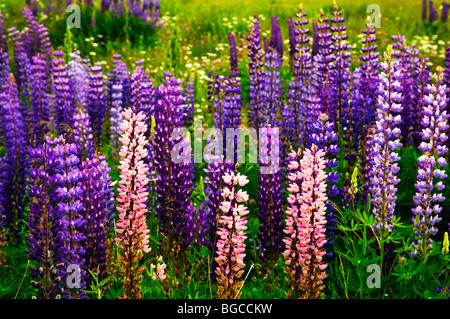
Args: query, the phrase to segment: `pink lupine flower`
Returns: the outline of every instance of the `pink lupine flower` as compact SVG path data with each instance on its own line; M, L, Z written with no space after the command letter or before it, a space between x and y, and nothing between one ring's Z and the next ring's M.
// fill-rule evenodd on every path
M147 213L146 204L148 197L148 192L146 192L146 186L148 182L147 174L148 168L144 161L147 155L146 145L147 141L144 135L147 129L145 122L145 116L141 111L137 114L129 108L122 112L124 119L120 127L124 134L119 139L123 145L122 146L119 154L121 158L120 164L118 167L121 171L119 185L119 194L117 198L119 215L119 219L117 222L116 236L115 240L118 244L119 250L119 261L124 279L124 294L121 298L126 298L137 299L141 298L141 292L139 284L141 281L143 267L139 267L139 261L142 257L144 253L150 253L149 240L149 231L146 224L145 214Z
M246 177L237 173L231 172L231 174L225 173L223 177L224 182L234 187L230 188L225 188L221 193L223 201L220 207L224 213L220 218L218 222L219 225L217 233L219 237L216 245L217 251L217 256L215 259L218 265L215 271L217 275L217 280L219 284L217 293L220 298L230 299L239 297L241 293L239 288L243 285L243 280L238 280L243 274L245 265L244 261L245 253L245 240L247 237L245 233L247 220L244 216L248 214L247 206L238 203L244 203L248 201L248 196L247 192L240 189L236 191L235 186L238 185L242 186L249 182Z
M306 149L300 162L300 166L296 165L290 165L293 169L290 176L296 176L295 180L290 179L291 183L287 186L289 191L286 224L284 232L287 236L283 240L286 248L283 254L286 265L285 269L290 275L288 282L291 286L293 291L285 293L288 297L299 296L299 298L317 298L322 295L323 281L326 277L325 270L327 266L323 261L323 257L326 253L324 246L326 242L325 230L326 218L326 180L324 152L314 144L310 150ZM290 153L291 163L296 162L296 158L300 157L301 151L297 153Z

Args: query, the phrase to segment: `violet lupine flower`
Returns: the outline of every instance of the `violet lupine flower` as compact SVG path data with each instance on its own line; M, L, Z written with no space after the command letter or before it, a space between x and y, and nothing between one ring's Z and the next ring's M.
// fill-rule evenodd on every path
M427 1L429 0L422 0L422 21L426 21L427 17Z
M320 98L318 97L314 94L315 95L312 95L307 98L305 120L305 128L306 132L312 132L314 129L314 124L317 120L318 119L320 114L324 113L324 109L322 104ZM311 144L311 139L306 139L305 141L306 147L310 148Z
M319 49L319 39L318 32L319 34L317 21L313 20L312 21L312 25L313 33L311 55L312 58L318 53Z
M94 142L97 148L99 149L101 145L101 141L104 119L106 108L106 99L104 85L104 78L102 74L102 66L96 65L91 68L91 72L89 75L88 105L88 111L91 121L92 128L93 130Z
M182 118L185 127L191 127L193 122L195 99L194 83L194 79L192 77L186 82L185 93L185 102L183 106L183 114Z
M275 127L279 127L278 113L281 108L281 103L284 88L280 74L281 68L281 60L276 50L270 47L269 47L265 54L264 72L263 93L263 102L265 113L265 121Z
M111 5L111 1L109 0L101 0L101 11L102 15L105 11L109 11Z
M309 30L307 27L308 23L307 14L303 10L303 6L300 5L294 24L297 28L294 30L296 38L296 49L299 53L294 56L293 77L289 84L288 97L288 103L292 109L293 135L292 141L294 150L295 149L305 146L306 128L306 118L305 116L307 100L310 94L311 61Z
M21 104L21 112L25 122L27 129L27 141L29 141L31 132L32 131L28 129L31 127L30 122L30 97L31 93L30 88L30 67L31 69L30 61L26 53L23 37L17 29L18 28L14 27L9 29L10 37L13 39L14 47L13 53L14 51L15 74L14 73L15 79L18 87L20 106Z
M4 18L0 10L0 54L2 54L8 51L8 46L6 30Z
M53 59L54 93L54 102L56 113L55 119L56 121L55 125L60 133L66 132L65 126L72 126L73 117L75 113L75 99L73 93L73 89L69 84L69 79L66 65L63 58L65 52L58 50L53 53L54 57Z
M187 159L184 156L188 151L189 146L185 144L190 142L180 134L175 138L171 137L178 134L183 124L181 120L182 111L180 106L183 102L181 94L183 89L180 87L181 81L177 79L167 72L164 72L164 83L156 90L157 101L155 107L155 122L156 122L153 148L154 154L154 164L155 170L158 176L156 180L156 201L157 203L156 212L161 222L161 230L168 238L163 245L167 245L166 252L170 253L173 247L180 243L183 227L182 220L189 203L192 190L192 184L190 168L192 164L191 158ZM175 153L175 146L182 146L178 150L178 154Z
M426 63L429 62L429 58L425 57L425 58L414 58L412 69L413 69L412 75L413 83L413 94L416 94L414 99L415 103L412 106L412 127L411 134L412 142L418 147L421 141L420 132L419 128L422 116L421 115L422 110L424 101L424 97L426 93L426 87L431 81L429 69L431 68ZM419 53L417 48L412 49L416 52L416 56Z
M85 161L88 159L93 159L94 157L95 148L94 144L93 131L91 126L89 114L84 112L80 112L75 114L73 120L73 131L72 138L73 142L77 147L77 151L76 153L80 161Z
M99 168L99 160L96 158L88 158L80 163L80 172L81 176L80 183L80 200L82 207L80 214L84 219L85 223L83 229L85 239L84 242L84 266L86 270L90 270L98 273L98 278L99 282L107 278L106 265L106 251L107 231L108 225L106 222L106 211L102 180L101 179L102 173ZM86 281L87 286L90 286L92 279L89 275ZM105 289L105 286L100 289Z
M89 72L91 68L90 61L89 59L82 59L79 51L69 53L70 60L71 59L68 63L69 68L68 73L69 77L74 85L75 97L76 102L79 108L84 111L87 111L88 107L88 97L89 87L88 83L89 77Z
M260 30L261 28L259 18L255 15L252 26L249 31L249 35L247 39L249 43L248 46L249 51L248 55L250 59L249 64L250 85L249 92L249 112L248 116L250 125L258 131L260 127L264 126L264 118L263 120L264 112L263 107L262 84L264 80L264 71L262 70L263 62L263 55L261 52L261 41Z
M445 66L443 74L443 78L442 83L446 85L448 89L449 87L450 89L450 46L446 48L445 59ZM450 103L449 101L447 104L447 113L450 114ZM450 94L450 93L447 93L447 99L448 97L450 102Z
M278 18L275 14L271 18L271 23L272 21L271 28L271 32L270 47L271 47L276 50L281 63L282 63L283 53L283 43L281 29L279 25Z
M144 74L143 67L143 59L135 62L136 67L130 78L131 85L130 90L130 105L136 109L136 112L143 112L146 116L146 123L148 127L151 127L151 116L153 115L155 102L153 97L155 96L155 89L152 82L150 77Z
M38 298L53 299L62 293L63 281L65 277L66 270L64 264L66 255L64 252L64 245L63 226L61 222L61 212L57 208L55 187L53 183L55 179L55 169L58 165L58 161L53 154L53 148L45 143L31 150L30 156L33 160L33 166L30 170L30 184L28 195L30 198L30 210L28 218L28 228L31 232L27 237L27 252L31 261L31 284L39 290Z
M4 124L3 129L4 143L6 154L3 159L4 165L1 173L1 177L4 181L3 188L3 204L6 214L5 227L9 230L8 235L8 239L13 245L20 242L20 238L21 228L26 201L25 193L27 184L28 168L29 162L27 152L28 154L26 139L26 129L23 116L21 115L16 82L12 73L9 79L9 86L3 86L10 90L5 92L7 100L5 102L2 112Z
M362 193L361 200L362 206L361 210L363 211L368 199L368 196L370 192L370 188L371 182L370 172L373 171L374 159L375 155L373 151L375 135L375 130L372 126L368 131L365 141L366 157L364 158L364 162L362 166L362 175L364 175L362 182Z
M323 10L321 10L317 26L318 38L318 51L316 55L314 55L313 62L312 83L314 91L320 99L324 109L324 111L329 117L331 121L336 122L336 88L333 82L333 73L332 66L335 62L335 58L333 54L334 50L331 33L328 31L330 30L329 19L324 14Z
M225 77L218 75L211 75L210 73L209 78L212 79L208 81L208 99L210 103L209 106L209 113L213 114L212 118L215 127L223 132L224 128L223 119L224 121L223 112L224 90Z
M415 206L412 210L413 215L412 222L416 229L415 236L415 240L412 246L413 250L410 254L414 257L418 255L422 257L426 255L432 248L433 240L429 237L436 234L438 230L435 225L442 220L439 214L442 210L440 203L445 199L441 192L444 188L442 180L446 179L445 168L447 162L443 156L449 151L445 143L448 138L446 132L449 126L447 121L450 115L446 111L446 94L448 90L445 85L440 85L439 82L442 78L442 67L438 66L435 84L427 84L427 94L423 99L424 105L422 111L422 133L421 131L422 142L419 146L419 150L425 152L418 159L418 173L416 186L416 195L413 197Z
M230 73L232 74L236 74L238 66L237 50L236 43L236 38L234 34L232 32L228 34L229 45L230 55Z
M288 17L288 22L289 42L289 65L291 73L294 74L294 66L295 56L298 51L297 43L296 42L295 25L293 19L290 17Z
M324 151L314 145L309 149L305 150L299 164L297 159L300 155L300 151L296 153L292 151L290 155L292 159L289 165L291 172L287 177L291 182L288 187L289 192L286 225L284 231L287 236L283 240L286 248L283 253L286 265L285 269L290 277L288 281L292 288L292 292L286 292L287 297L299 297L303 299L313 299L318 298L322 295L326 276L325 269L328 265L323 262L323 257L326 253L324 247L326 243L325 228L327 222L325 217L327 196L326 195L326 181Z
M350 56L351 58L351 45L346 43L348 38L346 32L347 30L345 26L345 19L342 15L342 11L340 11L335 1L332 13L333 16L330 21L330 29L332 36L331 38L333 42L334 50L334 60L332 78L333 85L335 86L336 92L337 115L336 120L336 125L341 124L342 110L349 107L348 102L348 91L350 84L350 72L349 68L351 63Z
M241 187L245 186L249 182L246 176L232 172L229 174L227 173L222 176L225 184L230 184L231 188L226 187L221 191L222 200L220 208L222 213L218 222L219 224L217 234L219 238L217 241L217 255L214 260L219 264L215 270L218 284L217 293L218 297L228 299L237 298L243 293L239 290L243 284L243 280L239 280L243 273L245 265L244 261L245 253L246 225L247 221L245 217L249 212L245 204L248 200L248 194L240 188L237 191L237 184Z
M411 136L416 124L414 120L414 106L418 104L416 93L413 89L413 81L411 73L412 65L412 51L406 44L406 37L395 35L391 37L396 42L392 44L393 52L394 57L399 60L399 64L401 75L399 79L401 81L403 101L402 104L403 107L401 128L402 139L402 143L407 146L411 145L412 141Z
M130 107L123 112L124 119L121 126L123 134L120 140L123 145L119 154L121 158L120 164L118 168L121 170L119 196L117 197L119 216L119 220L117 221L116 236L115 240L118 245L120 253L118 259L121 266L122 273L125 274L123 286L124 289L122 298L127 299L140 299L142 296L139 283L141 282L143 269L138 262L143 257L143 253L149 253L151 249L148 245L149 243L149 230L147 227L145 213L147 212L146 203L148 194L146 191L146 186L148 182L147 173L148 168L144 161L147 156L147 151L146 146L148 142L145 136L147 129L145 122L145 115L141 112L136 114Z
M108 84L110 97L109 98L111 107L109 111L110 113L110 129L111 133L110 137L112 149L112 154L117 154L119 146L118 139L121 133L120 126L123 119L122 110L125 105L126 99L126 86L128 82L128 73L126 64L120 60L121 55L113 55L113 70L108 74L109 78Z
M429 0L429 23L431 23L437 20L438 18L438 13L434 6L434 4L432 0Z
M81 175L78 166L80 161L76 154L78 150L77 146L71 143L67 143L64 137L61 136L49 142L49 146L53 148L53 154L58 163L55 167L55 176L53 182L56 187L56 199L58 203L55 209L58 211L63 229L65 257L64 264L67 269L67 275L71 275L69 266L71 265L80 267L80 289L72 288L65 286L61 297L66 299L79 298L83 299L87 296L81 289L87 289L86 282L86 271L84 268L84 254L85 256L84 243L85 237L83 233L83 229L85 221L81 213L83 207L80 198L81 192L80 183Z
M31 114L32 134L32 138L36 146L42 144L44 140L44 136L49 130L48 126L50 110L49 106L50 102L49 94L47 92L46 83L46 63L42 56L38 55L32 57L33 64L31 67L31 102L32 110Z
M258 236L261 247L262 253L260 257L264 265L268 269L272 269L274 265L278 260L280 254L283 248L282 240L284 212L283 209L284 193L283 184L283 170L281 169L282 161L278 154L279 145L273 145L275 141L281 142L278 138L273 140L274 131L270 126L267 128L263 128L259 138L260 146L260 154L259 163L260 167L258 179L259 184L258 193L258 205L260 225ZM271 163L274 154L277 159L278 163Z
M329 212L327 216L327 237L325 247L328 248L334 245L332 238L334 234L333 232L335 229L334 225L337 220L334 216L335 209L333 205L330 204L329 200L339 195L339 191L336 186L340 175L335 169L338 166L337 155L341 149L337 146L338 138L334 128L335 127L334 123L330 122L326 114L321 114L313 125L313 129L311 137L311 144L313 144L324 151L325 155L324 156L327 175L327 188L326 192L328 200L326 202L327 211ZM326 257L330 258L332 254L328 252Z
M227 173L230 174L234 168L234 164L225 159L221 162L215 161L208 164L204 171L207 175L204 181L206 186L205 191L206 198L204 204L206 207L205 211L207 215L205 228L208 228L208 234L204 236L205 245L208 249L213 250L216 241L218 216L220 216L221 192L224 187L230 187L230 185L224 183L222 176Z
M10 72L9 63L9 57L8 52L0 52L0 89L1 87L0 94L0 101L1 105L5 105L7 103L11 100L9 92L10 92L9 83ZM4 115L4 108L0 108L0 141L4 140L5 129L4 127L6 122L3 120Z
M449 9L449 5L445 0L443 3L442 1L441 18L441 22L446 23L448 19Z
M401 146L399 139L401 132L399 128L402 120L401 113L403 109L402 104L403 98L401 94L402 90L401 81L401 67L398 60L392 60L393 48L389 45L385 54L386 61L381 63L381 67L382 71L379 76L380 80L376 113L374 127L375 131L373 151L374 156L371 174L371 184L370 191L371 195L372 211L374 215L376 224L374 226L375 229L386 234L392 231L392 222L394 218L396 201L396 195L397 189L395 186L400 180L395 176L399 170L397 163L400 159L395 150Z
M240 155L238 154L239 142L237 137L241 123L241 110L242 106L241 97L241 86L237 70L230 76L225 78L224 88L223 111L223 126L224 130L223 134L224 138L224 143L223 148L225 157L232 162L237 163ZM234 148L230 150L228 143L233 143ZM232 133L231 138L227 133ZM233 131L227 129L233 129Z

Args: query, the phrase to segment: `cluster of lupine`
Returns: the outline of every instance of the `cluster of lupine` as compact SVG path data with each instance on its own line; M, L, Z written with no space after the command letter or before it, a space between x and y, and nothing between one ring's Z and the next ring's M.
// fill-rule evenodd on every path
M160 19L161 1L157 0L102 0L100 3L100 10L101 14L108 12L115 17L124 17L126 14L141 19L146 23L151 23L152 29L155 29ZM27 5L32 9L29 11L35 14L39 11L43 11L47 14L56 12L60 14L64 14L68 7L73 3L87 7L92 7L95 5L94 0L87 0L74 2L71 0L58 0L54 1L50 0L45 1L45 6L41 7L42 5L36 0L27 0ZM95 12L93 13L91 25L95 28Z
M257 202L259 225L257 243L253 248L260 259L259 270L275 288L274 268L282 258L290 289L285 296L292 298L320 298L323 294L328 260L332 257L337 208L340 197L344 209L365 205L370 197L370 208L375 220L374 232L385 239L394 231L399 148L416 146L423 154L419 157L412 222L416 230L411 255L422 257L431 251L444 198L442 194L448 148L448 88L450 77L450 48L447 49L445 70L439 67L434 77L414 46L408 47L404 36L394 36L380 64L375 33L369 22L363 33L360 67L350 71L350 45L347 41L345 18L335 2L329 18L322 10L317 21L312 21L312 40L307 15L301 6L294 18L289 18L289 52L284 51L280 23L277 16L271 16L271 39L261 39L261 24L256 16L247 38L250 91L247 119L243 101L236 35L229 33L230 69L228 74L211 74L208 85L209 113L214 115L214 125L225 137L223 144L206 141L207 146L216 150L204 170L204 203L193 200L197 172L192 162L191 141L187 137L195 116L195 78L190 76L186 84L166 71L158 88L144 69L143 60L136 61L134 70L129 71L119 55L113 55L113 65L106 75L101 64L91 64L76 52L51 51L45 27L37 23L33 12L36 2L30 1L32 9L23 10L28 26L23 32L13 28L7 33L0 13L0 142L5 152L0 161L0 251L5 242L19 246L25 239L31 263L32 284L40 298L87 298L85 290L94 283L91 273L101 282L114 275L114 250L120 265L119 278L123 284L123 298L143 298L141 286L147 265L144 256L154 255L156 263L149 266L150 277L177 285L188 265L190 249L201 244L209 250L208 276L216 283L219 298L235 298L241 296L245 269L247 229L249 195L241 188L250 182L239 170L240 146L236 136L247 122L257 130L259 148ZM127 1L131 13L144 18L144 12L159 10L159 1ZM124 1L101 1L102 9L119 13ZM288 54L291 76L288 84L284 86L281 73ZM121 160L117 167L111 167L101 152L104 146L111 150L111 161ZM112 168L120 173L116 198L110 174ZM339 167L352 175L339 190ZM13 58L8 56L8 35L13 45ZM151 249L150 237L157 242L156 249ZM157 227L152 235L149 220ZM9 74L11 62L15 73Z
M422 0L422 21L426 21L428 17L428 23L432 23L440 18L439 17L438 12L434 6L434 2L431 0ZM447 1L443 1L441 7L441 14L440 21L444 23L448 21L449 8L449 4Z

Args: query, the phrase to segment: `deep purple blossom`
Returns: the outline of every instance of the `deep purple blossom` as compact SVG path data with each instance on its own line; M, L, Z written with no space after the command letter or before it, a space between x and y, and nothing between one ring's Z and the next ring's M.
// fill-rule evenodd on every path
M283 225L284 213L283 206L284 198L283 194L284 190L283 185L283 171L281 168L282 163L281 158L278 154L280 145L275 145L275 149L272 148L277 140L281 145L281 141L277 138L272 142L274 131L269 125L268 129L264 128L259 137L260 147L259 161L260 169L258 179L259 184L258 193L258 207L260 224L258 236L259 242L261 246L261 253L260 257L264 265L270 269L276 263L283 248ZM273 154L279 163L270 162ZM263 152L261 147L264 148Z
M91 67L91 72L89 75L88 104L88 111L91 121L92 128L93 130L94 142L97 148L100 148L101 144L101 140L103 128L104 118L106 110L106 95L104 85L104 77L102 74L102 66L96 65Z
M63 58L65 52L58 50L54 51L53 66L54 81L53 85L54 93L54 102L56 114L55 119L55 126L61 134L62 133L67 131L67 126L71 127L75 110L75 100L73 92L73 88L70 84L66 65Z
M45 134L49 131L50 111L50 99L49 95L46 91L46 63L42 56L38 55L32 57L31 76L31 105L32 109L31 113L30 122L32 126L32 141L31 145L39 145L43 143Z
M263 66L263 55L261 52L261 37L260 33L261 29L259 18L255 15L252 26L249 31L249 35L247 39L249 42L248 47L249 51L248 55L250 59L249 64L250 85L249 92L249 111L248 116L250 125L257 130L265 124L264 119L263 98L262 94L263 90L264 72L262 68Z
M56 190L54 182L55 178L55 169L59 164L58 159L54 156L52 147L45 143L31 150L30 156L33 160L33 166L30 170L30 186L28 192L30 199L30 210L28 220L28 228L30 232L27 238L28 247L27 252L31 261L31 282L34 287L38 288L39 292L38 298L53 299L62 293L66 270L64 263L66 257L64 243L63 226L61 222L62 213L56 208L57 202Z
M185 152L187 152L188 142L184 137L180 135L176 138L171 137L173 133L177 134L182 126L181 116L182 114L181 105L183 102L181 94L183 89L180 87L181 81L171 76L171 73L164 73L164 83L159 86L156 92L155 119L156 124L155 128L154 143L154 163L157 176L156 183L157 204L156 209L156 213L161 222L161 231L169 238L164 241L166 252L170 252L172 248L181 242L179 239L183 232L183 217L188 207L192 190L192 185L190 169L191 164L191 158L184 158ZM181 146L177 155L174 148Z

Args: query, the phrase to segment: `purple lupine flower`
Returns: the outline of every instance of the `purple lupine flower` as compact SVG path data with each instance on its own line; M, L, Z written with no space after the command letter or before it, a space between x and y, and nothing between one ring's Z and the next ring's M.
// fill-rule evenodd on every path
M279 163L271 163L271 158L278 153L279 144L272 148L278 139L273 140L274 131L270 126L267 128L263 128L259 138L260 147L265 149L260 154L259 163L260 167L258 179L259 184L258 193L258 207L260 224L258 236L261 247L261 253L260 257L264 265L267 269L271 269L278 260L279 256L283 249L283 225L284 215L283 204L284 198L283 194L284 190L283 185L283 171L281 168L282 162L280 156L275 156Z
M312 20L313 38L311 54L312 58L313 57L318 53L319 49L319 37L318 35L319 33L317 21L313 20Z
M71 126L75 112L75 99L73 93L73 89L69 84L69 79L66 65L63 58L65 52L58 50L54 51L53 66L54 84L53 82L54 90L54 102L56 114L55 118L56 124L55 126L61 134L67 130L65 126Z
M389 45L385 54L386 61L381 63L381 67L382 71L379 76L380 80L374 128L375 130L373 152L374 156L372 170L370 174L372 183L370 188L372 208L376 223L373 227L378 230L389 233L392 231L392 223L394 218L396 201L396 195L397 189L395 186L400 180L395 176L399 170L397 163L400 159L395 150L402 146L399 139L401 132L399 128L401 122L402 102L403 98L401 94L403 89L401 85L401 66L399 60L392 60L393 47Z
M438 18L438 13L434 6L434 4L432 0L429 0L429 23L431 23L437 20Z
M210 103L209 112L213 114L213 118L214 126L223 132L224 131L223 116L224 85L225 81L224 77L220 75L209 75L210 81L208 81L208 99Z
M328 213L326 217L327 221L327 228L326 233L327 241L325 245L328 249L334 245L332 238L334 234L335 226L334 226L337 220L334 216L334 212L336 211L335 206L331 205L329 200L339 195L339 191L336 187L340 174L335 170L339 163L337 159L337 155L340 150L337 144L338 142L338 137L335 131L335 126L333 122L330 122L326 114L321 113L313 125L313 129L311 137L311 145L315 144L318 148L323 150L325 154L324 157L327 176L326 181L327 186L326 193L328 198L325 204L327 208ZM329 259L332 255L328 250L327 256Z
M90 68L91 70L90 60L81 58L79 50L75 52L71 52L69 56L71 60L67 63L69 68L68 73L69 77L74 85L75 97L76 102L81 110L87 111L88 107L88 94L89 88L88 81Z
M313 61L312 84L314 91L320 99L324 109L324 111L329 117L331 121L336 122L336 88L333 82L332 76L332 66L335 62L335 58L333 54L334 50L331 33L328 31L330 30L329 19L324 14L323 10L321 10L317 26L318 38L318 51L316 55L313 56Z
M429 0L422 0L422 21L426 21L427 17L427 1Z
M223 89L224 98L223 101L223 129L224 143L223 148L224 154L228 160L236 163L241 155L238 154L239 144L238 146L239 127L241 124L241 110L242 106L241 97L241 86L237 70L228 77L225 77ZM229 147L228 143L233 143L233 150ZM232 140L228 133L234 135ZM231 131L232 128L235 131Z
M72 137L73 143L77 146L77 150L76 154L81 161L85 161L88 159L93 159L95 150L94 142L93 131L90 120L90 117L88 113L82 111L74 115L73 122L73 132Z
M6 30L4 18L0 10L0 54L4 54L3 53L8 51L8 46Z
M412 107L412 124L411 137L414 144L418 147L421 141L419 128L422 116L421 115L424 100L423 99L426 93L426 87L431 81L429 70L430 68L427 62L429 62L429 58L426 57L422 58L415 58L413 62L412 68L413 90L413 94L415 94L414 101L415 102ZM418 57L418 50L414 46L413 51Z
M294 149L297 149L305 145L306 130L305 121L306 103L310 93L311 60L309 30L307 26L308 24L307 14L303 10L302 4L300 5L294 24L296 27L294 31L296 39L296 51L299 53L294 55L293 70L292 70L294 78L289 82L288 99L288 103L292 109L293 136L292 140Z
M228 36L229 43L230 57L230 72L231 74L235 74L237 71L238 66L237 49L236 42L236 38L234 33L229 33Z
M89 158L81 162L80 169L81 178L80 179L80 200L82 207L80 213L85 223L82 229L83 234L85 239L83 244L85 252L83 257L85 270L97 271L99 282L107 278L106 265L106 252L107 230L108 226L105 222L106 218L105 202L103 190L104 186L101 179L102 173L99 168L99 160L96 158ZM89 275L85 282L88 287L93 280Z
M335 1L332 13L333 16L330 21L331 28L330 29L332 36L331 38L334 46L334 64L332 65L333 71L331 79L336 90L336 97L337 111L336 124L338 125L341 121L342 110L349 107L348 102L348 91L350 84L350 72L349 68L351 63L350 56L351 58L351 45L346 43L348 38L346 32L347 30L345 26L345 20Z
M248 47L249 51L248 55L250 59L249 64L250 85L249 92L249 105L248 107L249 111L248 116L250 125L257 130L265 124L263 118L264 114L262 100L263 99L262 92L262 84L264 80L264 71L262 70L263 62L263 54L260 52L261 50L260 22L258 16L255 15L252 26L249 31L249 35L247 39L249 42Z
M263 91L263 99L262 97L265 113L265 122L270 124L275 127L279 127L278 113L281 108L282 98L284 86L282 84L282 80L280 75L281 67L281 60L276 50L270 47L265 51L264 76L264 82L262 83Z
M29 130L31 126L30 111L30 97L31 93L30 88L31 86L29 82L31 77L30 74L30 62L29 58L26 53L23 37L17 29L18 28L14 27L9 29L10 36L13 40L14 46L14 55L15 71L14 75L18 87L19 95L19 99L21 107L21 112L25 122L27 129L27 141L31 140L30 139L31 130Z
M154 111L154 93L155 89L152 82L150 77L144 74L143 67L143 59L135 62L136 67L130 78L131 85L130 88L130 105L135 108L137 113L142 112L146 115L146 123L148 127L151 127L151 117Z
M96 65L91 67L91 72L89 75L88 107L88 111L91 121L92 128L93 130L94 142L97 148L100 148L104 119L106 108L106 99L104 85L104 77L102 73L102 66Z
M160 0L155 0L155 5L153 11L152 9L152 13L151 22L152 20L151 26L152 30L155 30L157 22L159 21L160 15Z
M101 0L101 11L102 15L105 11L109 11L110 10L111 2L110 0Z
M183 113L182 118L185 127L189 127L192 126L194 113L195 99L194 80L195 79L191 77L186 83L185 90L185 102L183 105Z
M272 23L271 26L271 32L270 47L271 47L276 50L281 63L282 63L283 53L283 43L281 29L279 25L278 18L275 14L271 18Z
M427 93L423 100L422 119L421 123L422 129L421 135L422 141L418 148L424 153L418 159L418 173L416 186L416 195L413 197L415 206L412 210L413 215L412 222L416 229L415 236L415 240L412 245L413 251L411 254L413 257L419 255L422 257L431 250L433 241L430 237L437 234L438 230L435 225L442 220L439 214L442 209L440 204L445 198L441 192L444 188L442 180L446 179L445 168L447 162L443 156L448 152L448 147L444 144L448 138L446 133L449 127L447 120L450 115L445 110L447 101L446 94L448 90L445 85L440 85L439 82L442 78L442 69L439 65L435 84L427 84Z
M60 221L61 217L60 212L56 209L54 180L55 174L55 167L58 166L58 160L54 157L52 147L45 143L30 151L30 156L33 160L33 166L30 170L30 186L28 192L30 199L30 210L28 218L28 227L30 233L27 237L27 252L31 261L31 284L40 290L38 298L53 299L62 293L62 286L66 271L64 265L61 261L65 261L63 229Z
M111 169L106 160L104 156L101 155L98 157L99 163L98 167L101 173L100 180L102 187L101 191L103 195L104 207L104 218L105 216L104 223L107 228L107 237L114 232L112 229L114 225L115 212L114 197L114 190L112 186L112 180L110 174Z
M324 109L320 99L317 95L313 94L314 95L309 96L307 100L306 106L305 123L306 129L305 127L306 132L312 132L314 129L314 124L317 120L318 119L320 114L324 113ZM306 148L310 148L312 144L311 143L311 139L307 139L305 140Z
M392 44L393 52L394 57L399 60L399 63L401 75L400 79L403 90L402 92L403 100L402 105L403 107L401 128L402 138L402 143L406 146L411 145L412 141L411 136L414 129L415 122L414 119L414 106L418 103L416 94L413 89L413 81L411 72L413 60L412 57L412 51L406 44L406 36L393 35L391 40L398 41Z
M61 136L49 142L53 150L55 158L58 160L58 164L55 168L55 177L53 182L56 187L56 199L58 202L56 209L61 216L60 222L63 226L63 231L65 240L64 247L66 254L64 264L68 271L67 275L70 275L70 265L76 266L80 267L80 285L81 289L72 288L65 286L62 295L64 299L81 298L85 298L86 296L82 289L87 289L86 282L86 271L84 267L84 257L85 253L84 244L85 237L83 231L85 224L85 220L82 215L83 205L80 199L82 191L80 184L80 180L82 176L78 167L80 160L76 155L78 148L75 144L67 143L63 136Z
M191 163L191 158L180 160L180 156L185 155L189 141L181 136L177 138L172 138L172 134L177 134L183 124L181 120L182 111L180 107L183 102L181 94L183 89L180 87L181 81L177 79L167 72L164 72L164 83L156 89L155 122L156 122L154 140L154 160L155 170L157 174L156 185L157 202L156 212L161 222L161 230L168 238L165 245L169 253L172 248L180 243L183 229L183 217L190 201L190 196L192 192L192 185L190 169ZM177 157L174 152L174 146L181 146Z
M44 136L49 130L48 126L50 110L49 106L50 102L49 96L46 90L46 63L41 55L32 56L31 77L31 103L32 109L30 118L32 126L32 138L37 146L38 145L42 144L44 140Z
M0 89L1 87L0 94L0 101L1 105L4 105L10 101L9 90L9 80L10 74L9 61L9 57L8 52L0 52ZM5 122L3 118L4 114L4 109L0 107L0 141L3 141L5 131L4 126L6 122Z
M208 242L208 231L209 233L208 224L208 213L206 208L204 204L200 204L200 206L195 210L197 211L194 222L195 223L196 235L197 235L194 239L194 245L199 246L197 245L201 245L206 246Z
M26 199L25 193L27 184L28 166L29 162L27 152L28 154L26 139L26 130L23 117L20 111L20 108L17 90L17 86L13 75L11 74L9 81L9 92L3 92L10 95L3 106L3 115L2 120L5 123L3 127L4 142L6 154L3 159L4 161L1 177L4 181L3 190L3 204L6 214L5 227L9 229L8 236L8 240L13 244L19 243L21 228L23 221L22 217L25 209Z
M46 63L47 87L47 92L50 93L51 91L52 63L52 59L51 55L52 53L51 44L49 36L48 29L42 24L38 24L36 18L36 12L32 12L28 7L23 7L23 13L27 22L28 27L23 36L25 51L30 61L34 55L38 54L42 55ZM33 3L37 6L36 2Z
M292 17L288 17L288 22L289 42L289 64L291 73L294 74L295 60L295 56L298 51L297 43L296 42L295 25L293 20Z
M446 23L448 19L449 9L449 5L445 0L443 3L442 1L441 18L441 22Z
M117 154L119 146L118 138L121 134L120 125L123 119L122 112L126 99L126 86L128 82L128 73L126 64L120 60L121 56L119 55L113 55L113 61L114 65L112 71L108 75L109 79L108 84L108 88L110 104L110 129L111 133L110 137L112 149L112 154Z

